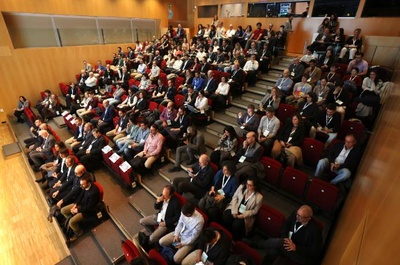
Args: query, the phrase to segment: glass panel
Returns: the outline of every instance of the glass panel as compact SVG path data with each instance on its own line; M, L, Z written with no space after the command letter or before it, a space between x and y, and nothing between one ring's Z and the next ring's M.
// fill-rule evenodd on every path
M361 0L315 0L314 6L312 14L313 17L321 17L333 15L337 15L339 17L354 17L356 14L360 1Z
M9 34L15 48L43 47L53 47L57 46L57 43L55 33L52 27L51 16L39 16L24 14L3 13L3 16L8 29Z
M134 19L132 22L134 30L135 39L137 39L141 42L148 40L151 40L153 35L156 36L157 31L156 30L156 21L154 20L138 19Z
M55 17L54 20L59 33L61 44L63 46L93 45L97 44L101 44L99 41L99 36L96 24L95 18L71 17Z
M218 15L218 5L207 5L203 6L199 6L198 9L198 18L213 18L217 13ZM210 22L211 24L211 21Z
M399 17L400 15L400 1L385 1L384 3L380 1L372 0L366 0L362 14L362 17Z
M132 36L131 21L128 19L112 19L98 18L98 25L101 31L102 35L103 43L105 44L128 43L133 42Z
M225 4L221 5L220 13L220 17L222 18L229 17L243 17L244 15L244 4L238 3L240 4Z

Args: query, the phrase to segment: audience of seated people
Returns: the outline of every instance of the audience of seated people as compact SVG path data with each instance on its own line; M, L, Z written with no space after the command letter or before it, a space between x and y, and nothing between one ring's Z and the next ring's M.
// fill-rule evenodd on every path
M252 232L255 216L261 206L262 196L258 189L258 180L265 175L263 166L260 161L263 155L282 160L281 156L286 156L286 165L299 168L302 164L302 146L304 138L308 136L325 142L327 147L336 136L345 117L352 117L346 113L355 95L360 103L369 104L371 97L376 103L382 88L382 82L374 71L361 82L368 72L368 62L362 59L360 30L356 30L354 38L346 41L338 57L342 59L350 50L349 62L345 77L338 75L335 54L331 47L338 25L326 28L308 54L301 59L296 58L277 80L272 90L267 90L256 113L254 105L249 105L246 113L238 115L239 131L227 125L210 159L222 170L214 173L206 153L204 135L190 125L211 107L217 112L224 107L230 93L242 93L245 82L253 86L257 81L258 70L268 71L271 47L264 40L264 34L259 38L247 27L248 34L228 36L219 22L218 34L214 35L216 42L208 44L206 35L200 27L194 48L183 52L178 48L174 53L168 53L168 47L175 47L174 42L177 38L164 38L158 47L153 41L153 51L145 54L135 53L125 63L120 51L112 68L108 65L98 72L86 63L77 83L85 97L75 93L76 85L71 84L68 94L70 113L80 115L74 120L78 131L67 141L83 166L77 166L72 158L61 148L55 175L62 177L58 180L48 176L46 180L51 189L51 196L59 209L74 201L69 194L74 190L76 196L79 179L87 170L93 172L101 158L101 148L106 145L106 137L115 144L118 152L137 172L145 174L163 153L165 139L182 140L181 146L177 146L175 167L170 171L178 171L185 160L180 157L186 152L189 156L188 164L193 164L199 156L197 165L188 169L189 177L174 179L174 185L178 193L193 196L199 203L199 207L209 215L210 219L222 222L237 241ZM163 218L156 215L141 223L148 228L157 223L160 231L146 239L152 244L160 240L162 247L174 242L180 242L181 246L174 257L174 261L190 262L199 259L203 250L202 244L191 254L184 258L194 247L194 238L186 239L187 235L178 229L161 239L163 234L174 230L177 219L170 223L164 219L173 191L172 187L163 189L163 195L156 200ZM314 173L315 177L321 177L327 169L337 175L333 179L325 178L336 186L344 181L347 185L361 155L354 135L347 135L344 143L338 143L328 150L328 157L319 161ZM54 145L55 141L46 129L39 130L39 121L32 130L38 134L27 145L34 147L29 155L37 170L55 155L47 150ZM261 246L269 248L277 248L280 252L274 252L266 259L272 259L277 255L285 255L297 244L303 244L283 234L283 238ZM289 121L279 120L274 114L283 100L296 106L297 112ZM150 123L141 114L153 100L160 106L161 115ZM214 229L199 240L206 245L221 240L222 233ZM184 223L199 213L190 207L183 209L179 222ZM37 106L46 118L46 105L51 104L51 92L47 91L45 101ZM248 46L246 62L241 66L243 47L233 49L234 43ZM302 220L312 220L312 211L307 208L300 208ZM175 62L165 69L160 52ZM315 49L327 52L319 60L311 54ZM92 187L90 177L81 180L83 187ZM177 94L182 94L184 104L175 106ZM82 233L74 221L72 227L77 237ZM131 76L126 68L126 64L137 74ZM202 61L191 59L198 53ZM282 244L286 246L286 253L278 246ZM63 208L62 213L68 217L67 208ZM275 35L266 30L266 37ZM208 98L213 102L213 106L208 106ZM236 166L230 165L230 160L236 162ZM140 58L135 65L135 55ZM256 30L263 31L260 24ZM148 70L146 63L153 65ZM196 229L196 238L201 233ZM210 46L211 55L206 52ZM183 74L184 82L179 81ZM150 83L146 74L150 74Z

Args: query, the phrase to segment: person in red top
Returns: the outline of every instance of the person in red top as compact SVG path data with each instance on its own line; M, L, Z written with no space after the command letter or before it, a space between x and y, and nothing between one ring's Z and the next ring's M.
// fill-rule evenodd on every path
M260 45L263 35L264 30L261 28L262 26L261 22L258 22L256 25L257 28L255 29L249 39L247 40L245 48L246 50L249 49L251 42L255 41L257 44L257 50L260 50Z

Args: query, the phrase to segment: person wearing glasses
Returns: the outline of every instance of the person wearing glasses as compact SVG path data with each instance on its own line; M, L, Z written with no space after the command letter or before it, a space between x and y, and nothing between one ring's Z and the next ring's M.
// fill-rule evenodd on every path
M273 264L274 260L279 256L284 256L297 264L318 264L322 248L322 232L316 223L313 218L313 212L310 206L306 205L302 205L301 207L294 211L292 213L286 220L281 232L281 238L270 238L266 240L256 241L252 241L244 240L253 247L266 249L267 253L263 260L263 264Z

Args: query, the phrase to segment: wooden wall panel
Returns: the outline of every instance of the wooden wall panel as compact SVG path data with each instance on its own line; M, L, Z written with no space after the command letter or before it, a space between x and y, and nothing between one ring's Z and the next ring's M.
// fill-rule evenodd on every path
M59 92L57 84L61 82L73 81L75 75L82 68L82 59L87 59L90 63L95 64L99 58L104 62L105 59L110 59L117 46L123 46L125 50L127 45L77 46L73 47L51 48L14 49L2 16L0 16L0 45L1 49L0 78L0 108L4 108L7 114L11 114L19 95L24 95L33 102L39 99L39 92L47 88ZM16 1L0 0L0 12L19 12L53 14L72 15L149 18L161 19L160 27L166 27L168 23L168 12L167 3L171 4L175 19L186 19L187 7L177 0L117 0L82 0L77 2L66 0L46 0L38 1L34 0Z

